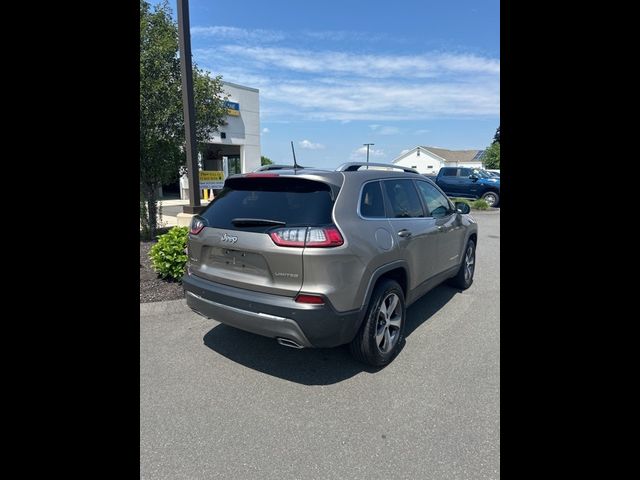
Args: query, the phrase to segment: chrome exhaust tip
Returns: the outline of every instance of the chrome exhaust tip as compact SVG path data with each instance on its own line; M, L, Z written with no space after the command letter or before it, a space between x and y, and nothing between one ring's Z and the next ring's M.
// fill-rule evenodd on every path
M276 340L280 345L292 348L300 349L304 348L303 346L292 340L278 337Z

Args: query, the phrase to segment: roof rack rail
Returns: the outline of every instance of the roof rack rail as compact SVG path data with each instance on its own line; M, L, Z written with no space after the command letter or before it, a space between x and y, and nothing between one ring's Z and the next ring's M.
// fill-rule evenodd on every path
M363 166L367 166L384 167L403 170L405 172L409 173L413 173L420 174L417 170L407 167L391 164L377 163L355 162L350 162L340 165L335 171L345 172L349 172L356 171Z

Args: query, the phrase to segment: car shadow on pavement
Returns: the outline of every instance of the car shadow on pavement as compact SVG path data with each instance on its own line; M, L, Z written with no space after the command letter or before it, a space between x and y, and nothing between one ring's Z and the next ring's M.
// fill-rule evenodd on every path
M212 350L229 359L244 366L278 378L305 385L328 385L338 383L362 372L375 373L382 369L365 365L351 358L348 345L333 348L311 349L294 349L281 346L273 339L253 334L221 324L208 331L203 338L204 344ZM407 311L407 320L405 338L427 321L449 301L458 291L452 288L440 285L412 305ZM395 361L401 361L401 353Z
M460 290L447 285L441 284L429 292L410 306L407 311L407 323L405 327L405 338L427 321L454 297Z

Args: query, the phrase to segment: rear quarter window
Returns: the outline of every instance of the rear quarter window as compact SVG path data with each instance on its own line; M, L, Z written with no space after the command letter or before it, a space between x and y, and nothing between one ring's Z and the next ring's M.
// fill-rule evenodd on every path
M372 218L384 218L385 216L384 199L379 181L366 183L363 188L360 203L360 213L363 217Z

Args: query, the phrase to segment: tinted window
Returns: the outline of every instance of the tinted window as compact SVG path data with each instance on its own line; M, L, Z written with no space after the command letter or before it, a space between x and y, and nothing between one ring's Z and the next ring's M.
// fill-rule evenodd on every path
M473 169L473 174L481 178L491 178L492 176L490 173L485 170L481 169Z
M200 215L207 220L209 227L263 232L275 227L271 225L234 225L231 219L238 218L266 219L285 222L287 226L318 226L332 223L331 215L333 206L333 199L328 185L310 180L286 178L252 178L243 177L227 180L223 189Z
M445 216L449 214L451 208L448 199L433 186L425 182L417 182L418 189L427 207L430 216L437 218Z
M456 169L454 168L443 168L441 169L442 173L442 176L456 176Z
M395 218L424 217L424 213L417 193L412 180L388 180L384 182L385 189L391 205L392 209L390 217Z
M460 174L459 176L463 177L467 177L471 175L472 174L472 170L469 168L461 168L460 170Z
M381 187L379 182L370 182L365 185L363 189L360 205L360 212L363 217L385 217L384 202Z

